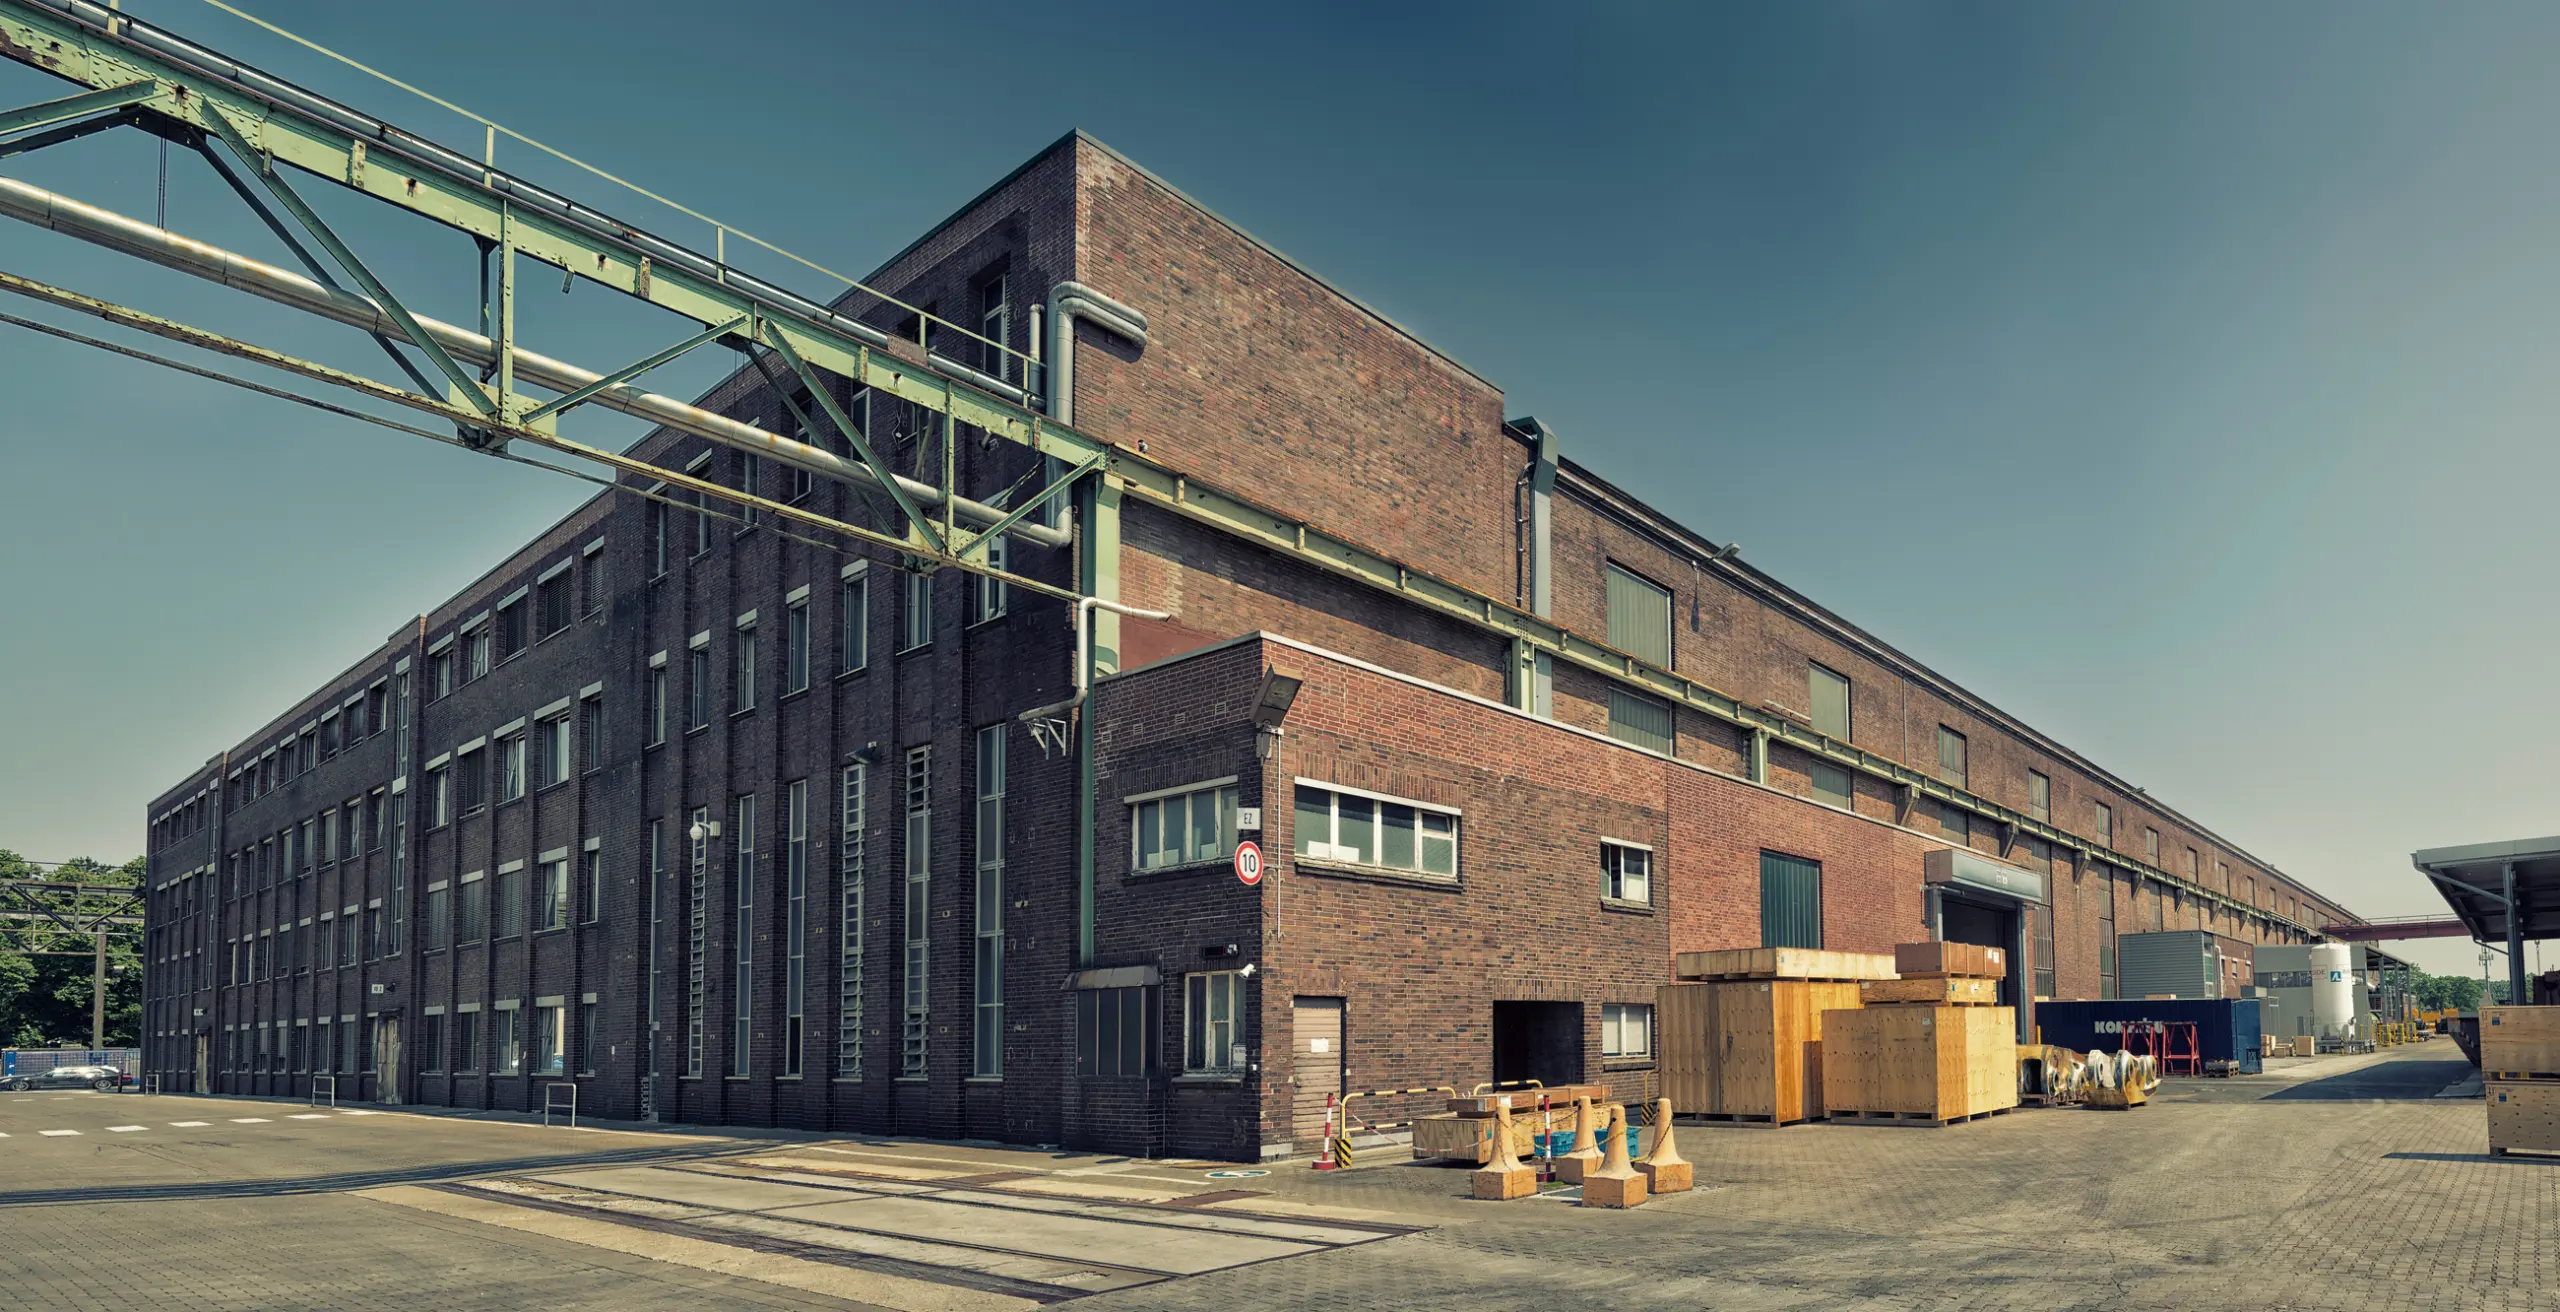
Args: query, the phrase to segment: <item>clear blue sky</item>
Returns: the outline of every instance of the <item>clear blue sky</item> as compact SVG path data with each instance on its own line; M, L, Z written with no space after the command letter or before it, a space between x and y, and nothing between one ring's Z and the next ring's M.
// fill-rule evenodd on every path
M2548 132L2560 115L2560 8L2373 4L1340 6L577 3L378 5L256 0L263 16L834 267L860 274L1067 128L1085 127L1504 385L1512 409L1559 425L1576 456L1963 683L2368 915L2440 908L2405 863L2415 847L2560 831L2546 764L2560 692L2537 653L2557 639L2554 391L2560 387L2560 185ZM0 328L0 843L39 858L133 853L145 800L576 502L581 487ZM383 361L293 318L14 224L0 231L2 267L382 373ZM477 130L191 0L132 0L131 11L463 146ZM152 213L156 149L122 133L7 162L0 172L136 215ZM331 202L430 314L470 317L471 252L460 239ZM532 279L526 340L591 365L639 354L667 334ZM283 259L199 164L179 160L170 180L171 227ZM46 99L63 85L7 65L0 101ZM2437 968L2478 969L2460 943L2412 951Z

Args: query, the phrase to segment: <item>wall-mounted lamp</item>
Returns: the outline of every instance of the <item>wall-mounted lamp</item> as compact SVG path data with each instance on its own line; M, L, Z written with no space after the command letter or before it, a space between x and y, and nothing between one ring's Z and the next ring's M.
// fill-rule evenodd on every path
M1257 695L1254 711L1259 758L1267 760L1276 758L1279 740L1283 733L1282 725L1304 685L1302 680L1267 670Z
M690 840L698 843L706 839L719 837L721 832L720 822L716 820L710 821L697 821L687 830Z

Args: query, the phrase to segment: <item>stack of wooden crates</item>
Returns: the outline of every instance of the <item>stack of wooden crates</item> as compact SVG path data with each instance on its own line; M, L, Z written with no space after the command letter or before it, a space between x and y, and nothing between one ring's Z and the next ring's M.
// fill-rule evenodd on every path
M1523 1162L1536 1155L1536 1136L1550 1127L1540 1113L1541 1106L1552 1108L1553 1132L1563 1137L1573 1133L1576 1098L1589 1098L1597 1105L1609 1102L1609 1087L1600 1083L1552 1088L1535 1087L1480 1093L1447 1101L1448 1111L1418 1118L1413 1122L1411 1148L1414 1159L1451 1158L1469 1160L1480 1166L1489 1164L1493 1156L1492 1135L1497 1122L1495 1104L1507 1105L1512 1111L1512 1148Z
M2479 1041L2491 1154L2502 1157L2512 1151L2560 1152L2560 1006L2481 1007Z
M1955 943L1898 944L1894 961L1899 978L1862 983L1858 1008L1831 1011L1823 1017L1822 1101L1832 1120L1944 1125L2017 1107L2016 1011L1997 1004L1999 981L2007 971L2002 949Z
M1884 955L1787 948L1766 948L1679 953L1674 971L1684 982L1658 987L1656 999L1663 1092L1679 1116L1768 1125L1787 1125L1824 1116L1825 1016L1860 1007L1861 983L1893 977L1894 959Z

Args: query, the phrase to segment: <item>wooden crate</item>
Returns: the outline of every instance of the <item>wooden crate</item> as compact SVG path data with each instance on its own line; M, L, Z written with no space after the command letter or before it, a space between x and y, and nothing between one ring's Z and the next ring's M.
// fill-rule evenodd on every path
M1657 1037L1663 1096L1670 1098L1675 1114L1786 1125L1823 1116L1822 1057L1825 1013L1860 1006L1857 981L1774 979L1661 985L1656 994Z
M1994 1006L1937 1007L1908 1005L1830 1012L1824 1018L1823 1099L1827 1111L1835 1117L1849 1113L1937 1122L1968 1118L2014 1107L2018 1104L2014 1008Z
M1535 1115L1543 1098L1552 1106L1569 1110L1577 1097L1587 1097L1597 1104L1610 1101L1610 1086L1599 1084L1578 1084L1549 1087L1491 1091L1479 1095L1446 1100L1446 1110L1464 1116L1491 1116L1496 1103L1507 1103L1516 1115Z
M1759 948L1677 953L1675 957L1675 976L1684 979L1772 979L1855 980L1892 978L1895 973L1893 960L1886 955L1792 948Z
M1452 1158L1486 1166L1492 1159L1492 1135L1497 1122L1493 1117L1468 1117L1451 1114L1421 1117L1413 1123L1412 1154L1415 1159ZM1535 1114L1512 1121L1513 1150L1525 1162L1533 1156L1539 1121Z
M1863 1004L1867 1006L1906 1004L1991 1006L1999 1003L2000 980L1958 976L1860 982L1859 988Z
M2484 1086L2491 1155L2504 1156L2508 1151L2560 1152L2560 1080L2516 1081L2489 1080Z
M2006 954L2002 949L1971 944L1933 941L1895 945L1894 955L1895 973L1904 977L1941 976L2000 978L2007 974Z
M2480 1070L2492 1074L2560 1074L2560 1006L2484 1006L2479 1011Z

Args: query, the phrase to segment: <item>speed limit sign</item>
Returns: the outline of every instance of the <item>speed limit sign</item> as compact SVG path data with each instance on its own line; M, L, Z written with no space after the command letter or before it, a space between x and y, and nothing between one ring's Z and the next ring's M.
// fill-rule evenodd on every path
M1248 840L1239 843L1234 856L1234 867L1237 878L1244 884L1250 886L1257 885L1262 877L1263 869L1262 853L1256 843Z

